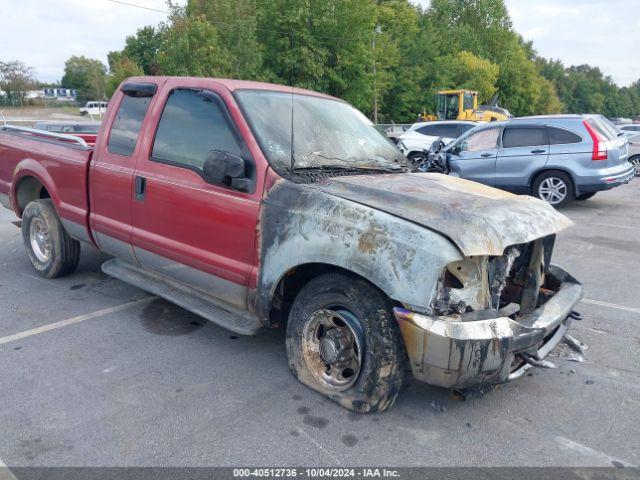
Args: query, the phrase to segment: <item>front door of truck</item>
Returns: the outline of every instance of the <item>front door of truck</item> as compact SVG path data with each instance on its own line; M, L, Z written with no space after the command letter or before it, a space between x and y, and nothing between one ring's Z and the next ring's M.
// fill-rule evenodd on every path
M148 142L148 155L140 155L134 176L133 235L134 252L141 265L210 295L234 307L245 308L247 289L255 256L255 240L260 196L257 190L247 192L206 181L203 168L212 151L226 152L245 159L247 177L256 176L251 156L222 97L213 89L200 87L195 79L188 87L183 86L187 80L168 80L165 86L166 100L152 115L160 120L144 134Z
M101 250L131 263L136 263L131 246L132 214L132 189L133 175L136 165L136 158L140 149L140 131L159 85L153 81L142 83L125 83L114 96L111 104L116 110L106 118L95 148L96 154L90 164L90 198L91 210L89 222L94 238Z

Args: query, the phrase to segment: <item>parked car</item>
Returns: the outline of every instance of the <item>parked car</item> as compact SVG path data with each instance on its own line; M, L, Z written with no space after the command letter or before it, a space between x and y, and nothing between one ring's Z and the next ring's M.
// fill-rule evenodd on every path
M447 388L471 388L514 380L540 361L558 344L577 314L571 312L582 296L582 285L564 270L550 263L556 233L570 225L568 219L538 199L517 196L444 175L412 173L404 156L359 111L343 101L310 91L263 83L187 77L139 77L126 80L115 93L94 148L58 140L60 134L44 132L35 137L22 127L0 126L0 200L21 218L23 243L34 270L47 279L74 272L83 242L114 256L101 266L104 272L171 301L239 334L254 334L262 327L286 326L286 349L291 372L302 382L349 409L360 412L383 411L393 404L405 375L405 357L417 379Z
M635 170L635 176L640 176L640 134L639 134L629 137L629 162L634 166Z
M640 134L640 124L627 124L625 125L621 125L617 126L618 130L627 135L631 136Z
M79 109L80 114L83 115L96 116L100 116L104 115L106 111L108 106L108 102L104 101L89 101L84 106Z
M101 122L84 122L80 123L72 122L48 122L38 122L34 124L34 128L50 132L69 134L83 139L88 145L94 145L97 137L97 134L101 125Z
M398 137L398 146L404 155L415 164L421 161L426 157L425 151L429 149L435 140L440 139L447 144L478 125L478 122L464 121L434 121L432 122L420 122L413 125Z
M533 195L556 207L561 207L574 200L585 200L594 196L597 192L610 189L629 182L634 175L634 168L629 162L629 141L621 137L610 122L599 115L558 115L554 116L524 117L480 126L446 147L441 154L446 156L446 164L450 174L516 193Z

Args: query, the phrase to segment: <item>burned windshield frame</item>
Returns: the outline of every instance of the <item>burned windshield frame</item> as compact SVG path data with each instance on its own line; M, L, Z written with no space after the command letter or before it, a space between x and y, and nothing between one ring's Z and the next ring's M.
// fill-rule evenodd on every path
M342 171L347 172L350 167L364 171L365 167L372 173L404 172L411 167L406 159L389 138L384 135L360 112L348 103L335 99L297 92L290 93L277 90L247 89L238 89L233 95L265 157L273 169L281 176L294 180L310 170L343 167ZM319 126L326 125L328 132L344 133L347 137L352 134L354 139L361 138L363 142L362 150L356 147L356 155L348 155L349 149L343 150L344 155L336 155L335 149L329 148L327 152L324 147L316 150L304 143L306 149L300 152L300 144L297 135L302 135L306 132L299 124L295 124L297 104L299 110L305 109L300 118L306 119L314 118L314 114L320 114L329 103L312 103L317 102L330 102L344 110L354 112L347 118L355 123L350 127L348 122L334 124L336 118L318 116ZM272 127L271 136L267 136L264 131L267 121L255 115L265 106L251 100L262 100L268 96L280 97L284 100L288 98L288 109L292 108L291 99L295 100L293 117L294 121L294 168L291 170L291 113L276 123L272 122L268 125ZM339 149L348 146L348 142L327 142L327 145ZM344 131L333 127L337 125L344 126ZM341 169L337 168L334 173L338 176ZM271 119L279 112L273 112ZM279 147L279 151L275 152L274 147ZM324 110L334 114L333 110ZM320 157L327 161L319 161Z

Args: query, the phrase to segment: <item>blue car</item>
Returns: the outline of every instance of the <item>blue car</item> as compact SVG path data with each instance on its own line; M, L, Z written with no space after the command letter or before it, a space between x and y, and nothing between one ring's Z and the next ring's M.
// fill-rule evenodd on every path
M609 121L600 115L557 115L552 116L524 117L481 125L471 130L443 149L442 154L446 159L449 174L520 194L529 194L543 200L556 207L561 207L574 200L585 200L594 196L597 192L610 189L628 182L634 177L634 167L629 161L629 142Z

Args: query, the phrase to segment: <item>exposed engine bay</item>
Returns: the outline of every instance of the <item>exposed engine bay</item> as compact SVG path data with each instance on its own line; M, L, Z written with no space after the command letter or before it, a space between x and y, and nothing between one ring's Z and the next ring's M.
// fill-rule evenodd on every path
M508 247L503 256L472 256L448 265L443 272L438 282L437 293L431 305L433 313L440 316L458 317L461 322L487 319L499 316L508 316L514 319L528 314L547 301L555 292L552 285L544 286L550 263L555 235L550 236L525 244Z

